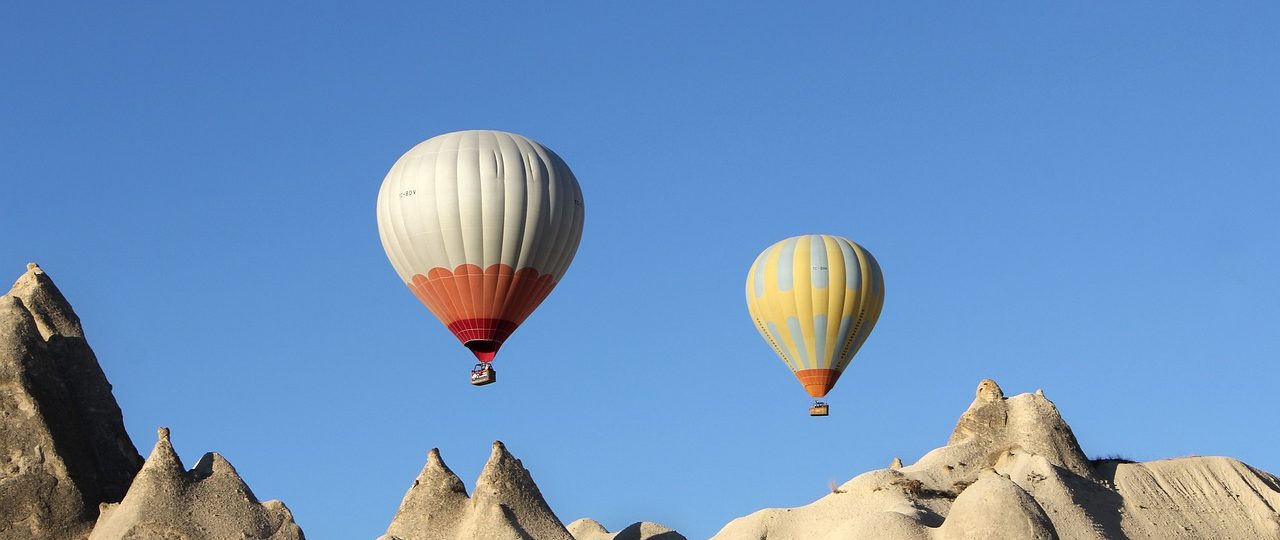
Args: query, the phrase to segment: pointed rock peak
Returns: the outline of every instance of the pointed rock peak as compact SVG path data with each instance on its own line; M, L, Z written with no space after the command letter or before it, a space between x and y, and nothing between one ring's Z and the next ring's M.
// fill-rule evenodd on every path
M462 481L444 462L437 448L433 448L428 452L426 464L406 493L395 515L384 536L389 539L446 538L462 538L456 528L470 510L466 489Z
M531 532L535 529L541 531L542 535L534 534L535 538L557 538L562 534L567 535L564 526L550 509L529 471L523 467L522 463L512 455L500 441L494 441L490 457L476 483L474 497L478 505L497 503L507 506L521 525Z
M523 467L521 462L512 455L501 441L496 441L492 444L490 456L483 469L477 484L501 482L506 483L527 480L532 483L527 471Z
M427 466L430 467L448 469L442 458L438 448L431 448L427 455Z
M494 497L498 501L523 501L531 504L528 508L538 508L538 512L551 513L529 471L523 467L522 462L511 454L501 441L495 441L492 446L491 454L476 483L474 496L484 498Z
M192 471L184 471L171 443L169 429L161 427L158 431L158 439L155 448L119 505L103 512L92 532L94 539L151 538L257 538L276 540L302 540L303 536L286 507L281 503L261 504L227 460L215 452L205 453Z
M13 285L8 294L21 299L34 318L43 338L47 341L51 335L57 334L66 337L84 337L80 321L69 303L45 272L36 263L28 263L27 270Z
M232 464L222 456L215 452L206 452L191 471L199 477L207 477L216 475L221 476L233 477L239 479L238 473Z
M490 461L503 456L512 457L510 453L503 442L499 440L495 440L491 446L491 452Z
M1043 391L1043 389L1038 389L1035 391L1035 395L1042 397L1045 397L1045 395Z
M890 469L895 470L901 469L904 465L900 457L895 456L891 462L889 466Z
M198 479L210 476L214 473L214 467L213 460L216 453L210 452L206 452L198 461L191 471L192 475Z
M950 446L973 435L988 440L1000 437L1007 421L1007 405L1002 391L993 379L983 379L977 386L975 399L961 416L948 442Z
M461 480L447 465L443 460L437 448L433 448L428 453L426 464L411 488L410 493L420 489L425 489L428 495L438 495L448 493L461 494L465 499L466 495L465 486Z
M142 469L139 473L139 477L151 477L158 475L176 478L184 473L184 469L180 459L173 448L170 438L170 430L166 427L159 427L157 431L158 438L151 453L144 463Z
M216 452L206 452L193 469L186 474L186 481L191 482L198 482L212 489L222 493L234 496L239 499L246 500L257 504L258 500L230 462Z
M976 391L976 396L975 400L981 402L995 402L1004 399L1004 394L996 382L991 379L983 379L979 384Z

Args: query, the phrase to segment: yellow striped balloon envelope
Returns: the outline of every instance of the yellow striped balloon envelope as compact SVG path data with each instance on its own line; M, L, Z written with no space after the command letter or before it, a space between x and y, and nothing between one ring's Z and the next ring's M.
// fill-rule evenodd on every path
M822 398L830 391L869 335L881 312L884 294L883 277L878 263L866 249L845 238L827 235L806 235L786 239L772 245L757 257L748 274L746 288L747 308L760 334L792 371L813 398Z
M383 248L401 279L419 299L486 368L504 342L557 285L575 255L583 231L584 211L582 192L573 173L558 155L535 141L509 132L472 130L449 133L428 139L408 151L394 164L383 181L377 200L377 221Z

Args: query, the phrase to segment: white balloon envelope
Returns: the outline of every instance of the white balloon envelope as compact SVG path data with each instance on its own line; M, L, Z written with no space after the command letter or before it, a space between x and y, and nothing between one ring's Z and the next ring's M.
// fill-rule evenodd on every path
M581 187L565 162L547 147L522 136L500 131L472 130L442 134L420 143L397 160L384 179L377 200L377 220L382 244L394 268L413 293L483 364L492 361L500 346L549 294L563 276L579 245L585 217Z

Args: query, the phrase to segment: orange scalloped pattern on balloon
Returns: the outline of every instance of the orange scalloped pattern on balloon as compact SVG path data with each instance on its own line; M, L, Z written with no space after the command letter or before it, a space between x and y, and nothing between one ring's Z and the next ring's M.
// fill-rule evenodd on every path
M516 270L505 264L494 264L483 270L478 265L464 264L451 271L445 268L433 268L426 275L415 274L408 285L421 302L465 344L471 340L503 341L538 307L556 285L552 276L527 267ZM491 321L480 325L477 321Z
M805 369L794 372L796 376L810 395L815 398L819 398L823 397L833 388L842 372L832 369Z

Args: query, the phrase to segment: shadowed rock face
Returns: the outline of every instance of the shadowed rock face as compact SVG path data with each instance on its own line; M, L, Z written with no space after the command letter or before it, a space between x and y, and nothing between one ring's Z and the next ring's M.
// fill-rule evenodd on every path
M300 540L304 537L287 506L278 501L259 502L230 463L216 453L206 453L192 470L185 470L170 441L168 428L160 428L156 445L121 503L103 505L99 519L89 538L93 540L234 538L239 539Z
M1280 480L1227 457L1192 457L1144 463L1087 460L1071 430L1041 391L1007 398L993 380L980 382L975 400L961 416L946 446L933 450L912 465L903 467L896 459L890 468L863 473L812 504L792 509L766 509L728 523L713 539L721 540L992 539L1162 539L1177 538L1251 539L1280 537Z
M98 514L99 504L120 501L143 461L125 432L121 414L106 378L86 340L77 315L47 275L32 263L7 294L0 297L0 538L84 538Z

